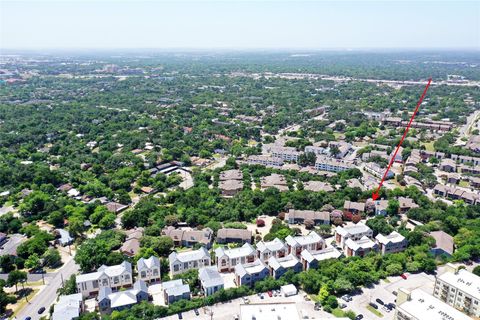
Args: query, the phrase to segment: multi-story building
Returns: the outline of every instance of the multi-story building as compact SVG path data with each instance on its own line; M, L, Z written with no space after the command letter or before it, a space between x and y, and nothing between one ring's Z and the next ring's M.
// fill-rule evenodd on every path
M304 221L311 220L316 225L326 224L330 224L330 216L329 212L325 211L301 210L290 209L287 214L286 219L289 224L302 224L306 222Z
M378 244L379 244L379 248L382 254L392 253L404 251L407 248L408 242L404 236L393 230L389 235L385 236L379 233L375 238Z
M77 292L82 293L82 297L86 297L98 294L99 290L103 287L108 287L115 291L121 288L126 288L131 287L133 282L132 277L132 268L130 262L125 261L118 265L108 266L103 265L95 272L78 275L76 278Z
M225 272L233 270L237 264L242 264L249 263L253 262L256 258L256 251L254 247L249 243L245 243L242 247L237 248L227 249L220 247L215 250L216 262L217 267L219 272Z
M288 253L293 254L297 257L300 257L302 250L312 250L312 251L324 249L326 247L325 240L319 235L315 231L311 231L307 236L297 236L293 237L289 235L285 239L288 246Z
M160 261L156 256L152 256L147 259L141 258L137 261L137 265L138 279L145 281L146 283L150 283L159 282L161 279L160 269L161 269Z
M357 224L344 227L338 225L335 230L335 239L337 243L343 248L346 240L351 239L355 241L360 240L363 236L369 237L373 237L373 231L369 227L362 223Z
M162 230L161 235L170 237L173 241L175 246L192 247L198 244L205 246L208 250L210 248L213 238L213 232L210 228L206 228L199 230L188 228L183 228L179 229L169 226Z
M370 163L366 163L364 167L365 171L369 172L369 173L378 178L383 178L386 169L382 168L377 164L373 162L368 162ZM389 170L385 178L388 179L390 179L394 177L394 173L390 170Z
M174 251L169 256L170 275L172 276L178 274L185 272L192 269L197 269L203 267L210 266L211 262L210 254L205 247L202 247L197 250L182 252L178 253Z
M217 231L217 233L216 242L220 244L233 243L251 243L252 237L252 233L250 230L244 229L226 228L222 228Z
M464 269L460 269L452 264L447 264L447 270L441 275L436 277L436 280L434 290L434 296L437 298L461 311L478 318L480 317L480 277Z
M237 264L235 267L235 282L238 286L245 285L252 287L256 282L264 279L269 276L269 270L265 264L259 258L253 262L246 264Z
M308 270L312 267L314 269L318 267L318 263L323 260L336 259L340 257L343 254L334 247L330 247L320 250L313 251L307 250L303 250L301 253L301 259L303 270Z
M223 279L217 270L215 266L206 267L199 269L199 278L204 295L207 296L211 295L220 290L224 288L224 281Z
M178 279L169 281L162 283L162 287L164 295L164 300L166 305L182 299L189 300L190 298L190 287L188 284L184 284L182 279Z
M365 212L365 203L349 201L350 200L345 200L344 205L344 217L351 220L354 215L360 215Z
M289 270L293 270L294 273L298 273L302 271L302 265L299 259L293 254L289 254L289 255L282 258L271 257L268 261L268 266L270 271L270 275L276 279L278 279Z
M354 165L351 161L340 160L328 157L321 156L317 156L317 158L315 164L315 169L321 171L338 172L348 170L356 167Z
M409 291L403 288L399 288L397 296L396 303L397 304L394 316L394 320L471 320L471 318L447 304L432 296L419 288L412 291Z
M283 165L284 161L284 160L280 158L263 155L252 155L247 158L247 163L253 165L258 164L266 166L279 167Z
M350 238L345 241L345 248L346 256L358 256L362 257L366 255L372 251L377 251L378 249L378 245L368 237L367 236L363 236L362 238L358 240L354 240Z
M259 241L256 246L257 248L257 257L265 263L268 263L269 258L272 257L280 258L285 257L288 253L288 247L284 242L277 238L273 240L268 242Z

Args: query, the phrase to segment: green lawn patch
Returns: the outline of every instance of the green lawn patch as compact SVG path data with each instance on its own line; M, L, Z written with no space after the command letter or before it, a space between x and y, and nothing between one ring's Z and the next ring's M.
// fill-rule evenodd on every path
M379 317L383 317L384 316L381 312L374 308L369 305L366 308L371 312Z

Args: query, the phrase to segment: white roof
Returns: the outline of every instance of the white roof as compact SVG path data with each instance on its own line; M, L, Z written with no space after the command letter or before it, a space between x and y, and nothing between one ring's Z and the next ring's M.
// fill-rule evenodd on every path
M464 269L460 269L457 273L451 272L446 272L439 276L438 278L442 281L448 284L457 288L467 294L473 297L478 300L480 300L480 277Z
M332 247L330 247L322 250L312 251L306 250L302 250L301 254L302 258L309 262L311 262L314 260L320 261L335 258L341 257L342 253L336 249Z
M135 289L130 289L132 290L121 291L109 294L108 297L110 301L111 305L110 304L111 308L113 308L130 305L135 304L137 303L137 299L136 294L140 291Z
M130 262L125 261L120 264L112 266L107 266L103 265L99 268L97 272L90 273L78 275L76 277L76 283L80 283L90 281L97 280L104 276L111 277L118 276L126 272L132 273Z
M376 246L376 243L366 236L364 236L360 239L361 240L355 241L351 239L350 238L345 241L345 245L349 248L356 251L357 250L361 248L364 249L372 248Z
M291 268L298 264L299 260L294 255L290 254L289 255L281 258L277 258L273 256L268 259L268 262L269 266L275 270L280 269L278 268L283 267L285 269Z
M240 320L250 320L254 319L259 320L300 320L299 312L295 303L282 303L260 304L240 304Z
M176 260L177 260L181 262L185 262L196 261L209 257L209 254L205 247L202 247L197 250L182 252L178 253L176 252L172 252L169 256L170 263Z
M338 233L343 236L348 235L352 235L366 233L372 231L369 227L362 223L358 223L356 224L343 227L341 226L337 226L336 231Z
M223 279L215 266L210 266L212 267L206 267L199 269L199 278L201 282L204 287L210 287L223 285L224 283Z
M443 320L447 319L452 320L471 320L471 318L447 304L439 300L420 289L411 290L411 299L406 301L397 307L397 308L402 310L402 313L406 313L418 319L439 320Z
M222 247L220 247L215 250L215 255L218 257L225 255L230 259L248 256L253 254L256 252L252 245L248 244L250 243L246 243L241 247L226 250Z
M381 234L379 234L374 238L379 241L378 242L383 244L394 243L399 243L405 240L405 236L404 238L402 235L395 231L394 231L389 234L390 235L385 236Z
M260 272L267 268L265 264L259 259L258 259L254 261L254 262L246 264L237 264L235 267L235 273L242 276L245 274L255 274Z
M70 320L79 317L80 309L80 305L83 301L81 292L76 294L66 295L60 296L58 301L54 307L54 311L52 315L52 320Z
M153 256L152 256L147 259L141 258L137 261L137 270L146 269L144 268L151 269L155 267L160 267L160 261L157 257Z
M285 293L293 294L297 294L297 288L292 284L288 284L280 287L280 290Z
M263 252L267 250L271 251L272 252L278 251L282 249L286 249L286 245L280 239L276 238L274 240L267 242L265 242L261 241L257 243L257 249L259 252Z
M287 236L286 239L285 239L288 245L293 246L303 246L316 243L318 242L322 242L324 241L322 237L317 234L316 232L312 231L306 236L295 236L297 237Z

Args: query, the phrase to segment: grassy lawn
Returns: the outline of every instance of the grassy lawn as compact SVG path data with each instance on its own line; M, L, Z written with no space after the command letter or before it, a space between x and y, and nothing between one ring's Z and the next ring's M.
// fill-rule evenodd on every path
M433 142L424 143L424 145L427 151L435 151L434 146L433 147L434 142L432 141Z
M366 308L371 312L379 317L383 317L384 316L381 312L374 308L369 305Z
M10 306L13 311L13 315L15 315L19 313L24 307L27 303L27 302L24 296L21 299L17 301L18 302ZM33 290L28 296L28 301L32 301L30 300L38 293L39 289L33 289Z
M468 188L470 185L468 181L461 180L459 183L460 188L461 187L465 187Z

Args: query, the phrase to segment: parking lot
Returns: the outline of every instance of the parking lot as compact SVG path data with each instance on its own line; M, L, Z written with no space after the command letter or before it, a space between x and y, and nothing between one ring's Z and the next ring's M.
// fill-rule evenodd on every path
M311 319L318 318L335 318L334 316L323 311L318 311L314 310L314 302L305 300L304 297L305 293L301 291L296 295L288 297L279 296L277 297L270 297L266 294L263 294L263 299L257 295L252 295L248 297L250 304L293 303L295 303L300 316L307 316ZM190 319L209 320L213 319L217 320L234 320L236 315L240 315L240 305L245 303L242 297L228 302L220 303L210 307L199 309L199 314L197 317L192 309L192 311L182 313L183 319ZM178 315L174 315L164 318L170 320L179 319Z
M406 274L407 279L404 279L398 276L394 277L388 277L386 281L381 280L380 283L370 288L363 288L362 291L355 295L352 295L352 301L346 302L341 299L338 301L346 304L348 309L352 310L357 314L363 314L365 320L374 320L379 319L392 320L394 317L394 310L390 311L383 307L374 300L381 299L386 304L391 303L395 303L396 296L392 293L395 291L398 292L399 288L404 288L410 290L419 288L430 294L432 293L435 281L434 276L423 273L418 274ZM366 308L370 302L377 304L379 308L378 311L383 314L383 317L379 317Z

